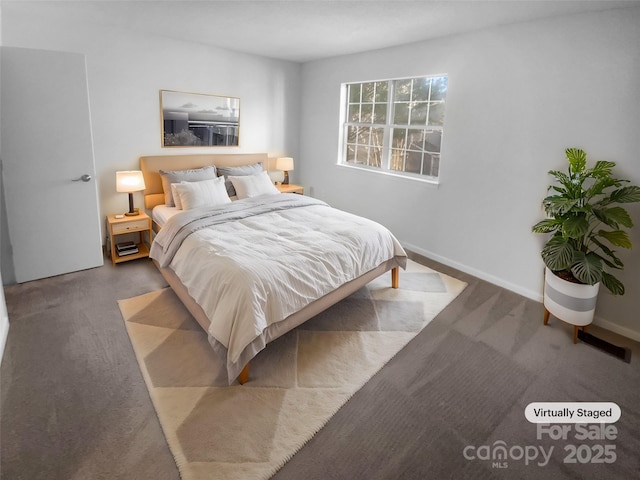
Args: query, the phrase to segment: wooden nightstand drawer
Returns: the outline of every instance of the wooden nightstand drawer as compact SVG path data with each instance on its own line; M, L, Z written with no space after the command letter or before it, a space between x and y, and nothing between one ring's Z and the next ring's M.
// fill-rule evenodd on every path
M137 231L141 230L145 230L149 229L149 223L148 218L139 220L132 221L128 221L120 223L116 223L112 225L112 231L114 234L118 234Z

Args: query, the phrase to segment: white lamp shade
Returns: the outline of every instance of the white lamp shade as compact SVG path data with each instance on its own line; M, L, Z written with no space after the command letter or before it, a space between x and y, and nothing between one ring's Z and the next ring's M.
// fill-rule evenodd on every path
M146 188L143 176L141 171L116 171L116 182L117 192L129 193L143 190Z
M286 171L294 170L294 163L293 158L289 157L280 157L282 158L277 158L276 163L276 168L277 170Z

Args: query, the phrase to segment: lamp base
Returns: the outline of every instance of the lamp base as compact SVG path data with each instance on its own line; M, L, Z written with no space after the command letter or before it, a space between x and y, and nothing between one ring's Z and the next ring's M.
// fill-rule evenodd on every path
M129 212L124 213L127 216L134 216L139 215L139 210L138 208L134 208L133 203L133 194L129 192L128 196L129 202Z
M288 185L289 183L289 178L288 171L284 171L284 178L282 182L282 185Z

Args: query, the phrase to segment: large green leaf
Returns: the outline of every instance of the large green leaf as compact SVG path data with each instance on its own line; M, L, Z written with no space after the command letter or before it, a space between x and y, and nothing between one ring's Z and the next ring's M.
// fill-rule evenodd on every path
M565 151L566 156L570 164L573 171L579 173L584 171L586 166L586 154L583 150L576 148L567 148Z
M589 223L584 215L576 215L566 219L563 224L562 229L562 234L567 237L574 238L579 238L583 236L587 233L589 227Z
M632 244L628 235L627 232L619 230L612 231L598 230L597 235L608 240L612 244L624 248L632 248Z
M601 177L603 178L598 178L596 182L589 188L586 195L590 198L594 197L594 196L603 194L604 190L611 187L616 186L616 187L621 185L621 181L610 177ZM608 201L608 197L600 201L605 203L605 205Z
M595 177L595 178L602 177L608 177L612 174L612 169L616 166L615 162L607 161L597 161L594 167L586 171L584 175Z
M568 269L570 268L573 262L574 254L575 250L569 239L559 236L551 238L544 247L541 253L544 262L551 270L556 271Z
M614 295L624 295L625 291L624 285L615 277L607 272L603 272L601 281L604 286Z
M633 227L633 222L627 211L621 207L612 207L610 208L595 208L592 210L595 216L602 222L613 228L619 229L619 225L629 228Z
M614 251L610 249L604 244L595 237L590 239L611 259L613 263L612 263L605 258L601 257L606 264L612 268L622 269L624 265L622 261L616 256Z
M640 187L636 186L629 186L621 188L615 191L610 194L610 203L618 202L619 203L629 203L640 202Z
M563 195L566 194L566 189L558 186L553 185L549 187L548 190L552 190Z
M585 254L582 252L576 252L574 256L574 262L571 270L576 279L585 284L593 285L601 281L603 270L602 262L598 255L591 253Z
M543 201L544 206L547 213L552 216L559 216L563 215L569 211L573 210L580 201L577 199L569 199L564 196L547 196Z
M552 170L548 172L548 173L556 178L557 181L562 184L566 187L566 186L571 184L571 180L567 174L563 172L555 170Z
M539 222L531 228L534 233L553 233L562 225L563 221L562 219L546 219Z

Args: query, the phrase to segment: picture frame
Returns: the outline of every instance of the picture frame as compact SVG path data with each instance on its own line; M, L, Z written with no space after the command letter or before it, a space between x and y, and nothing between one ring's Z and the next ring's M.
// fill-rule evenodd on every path
M239 133L240 101L238 97L233 97L165 90L160 90L161 136L161 145L168 148L179 147L239 147Z

